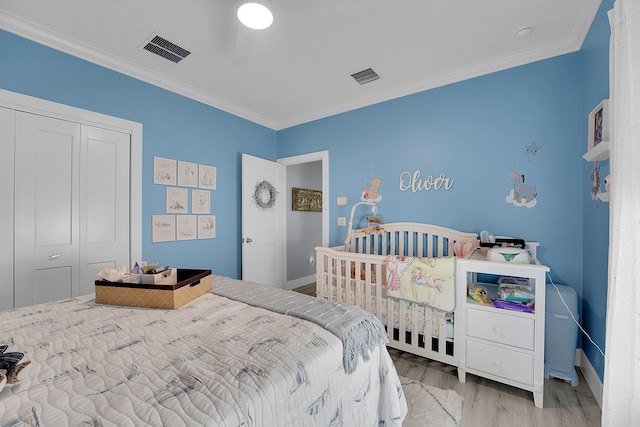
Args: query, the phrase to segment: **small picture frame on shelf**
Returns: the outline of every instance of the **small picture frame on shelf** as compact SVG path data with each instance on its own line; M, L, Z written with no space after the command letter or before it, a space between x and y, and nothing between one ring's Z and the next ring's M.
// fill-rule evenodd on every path
M609 140L609 100L605 99L589 114L588 143L588 150L592 149L602 142Z

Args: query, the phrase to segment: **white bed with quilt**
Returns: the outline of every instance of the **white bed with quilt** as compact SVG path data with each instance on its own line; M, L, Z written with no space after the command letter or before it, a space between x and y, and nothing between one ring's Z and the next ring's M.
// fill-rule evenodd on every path
M298 306L272 311L238 301L234 294L245 289L250 298L264 299L253 292L262 286L214 275L213 291L177 310L150 309L96 304L92 295L0 312L0 344L6 344L9 352L22 352L31 363L20 375L20 382L6 386L0 393L0 426L60 426L65 425L120 426L333 426L400 426L407 410L397 374L384 344L365 343L371 348L366 357L351 358L343 350L350 337L336 335L336 325L344 315L314 323L306 318L305 303L319 311L315 298L299 295L309 299L287 298L287 305Z
M317 272L316 277L316 296L327 300L354 304L375 315L385 325L390 347L395 348L455 366L458 362L455 353L456 342L454 322L456 310L454 268L455 256L465 256L479 246L478 235L429 224L404 222L382 224L357 230L350 230L345 246L337 248L316 247Z

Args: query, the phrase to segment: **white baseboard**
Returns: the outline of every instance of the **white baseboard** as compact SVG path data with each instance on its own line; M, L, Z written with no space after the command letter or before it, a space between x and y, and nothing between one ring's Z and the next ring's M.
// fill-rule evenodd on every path
M287 281L285 284L285 289L289 290L312 283L316 282L316 274L306 276L291 281Z
M576 349L575 363L581 370L600 408L602 408L603 384L589 360L581 348Z

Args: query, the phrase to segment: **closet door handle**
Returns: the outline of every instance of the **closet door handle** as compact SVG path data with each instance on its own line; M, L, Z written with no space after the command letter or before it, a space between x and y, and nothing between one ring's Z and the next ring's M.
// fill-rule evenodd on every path
M53 254L55 255L50 255L49 260L49 261L53 261L59 258L60 256L60 254Z
M251 243L252 241L252 239L250 238L246 238L245 241L247 243Z

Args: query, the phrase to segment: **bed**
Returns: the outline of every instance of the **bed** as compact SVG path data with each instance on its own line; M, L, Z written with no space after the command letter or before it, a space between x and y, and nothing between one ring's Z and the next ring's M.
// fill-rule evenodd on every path
M455 313L455 302L446 310L440 310L425 304L387 296L389 255L419 258L435 258L464 256L478 247L478 235L429 224L405 222L397 222L378 225L350 231L344 246L332 248L316 247L316 296L327 300L354 304L375 315L385 325L390 347L455 366L457 362L455 355L456 339L454 331Z
M327 329L303 318L271 311L216 294L223 289L255 289L264 286L214 275L213 293L208 293L177 310L150 309L96 304L93 294L0 312L1 341L12 351L25 353L24 360L31 360L30 366L21 373L21 383L6 386L0 393L0 425L48 425L137 426L141 425L260 426L401 425L407 409L396 371L384 345L376 346L347 373L344 364L343 341Z

